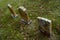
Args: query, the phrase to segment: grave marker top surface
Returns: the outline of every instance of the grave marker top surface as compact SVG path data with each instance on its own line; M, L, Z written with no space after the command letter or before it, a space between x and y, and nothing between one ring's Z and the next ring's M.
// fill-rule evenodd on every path
M8 6L8 7L12 7L9 3Z
M37 17L38 19L43 20L50 22L52 21L42 17Z

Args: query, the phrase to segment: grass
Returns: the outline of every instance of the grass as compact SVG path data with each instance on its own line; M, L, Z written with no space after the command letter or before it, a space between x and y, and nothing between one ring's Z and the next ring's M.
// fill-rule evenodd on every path
M36 1L32 0L1 0L0 3L0 40L33 40L33 39L36 40L37 37L38 39L37 34L35 34L34 28L37 27L36 19L38 16L47 18L51 20L52 20L53 24L52 22L53 28L54 33L55 31L55 29L54 28L58 26L60 27L59 23L60 25L60 15L59 17L60 13L60 10L59 12L60 8L60 3L59 5L60 1L59 0L55 1L57 0L48 0L50 1L46 0L34 0ZM13 18L11 17L11 13L7 7L7 4L11 4L14 8L17 13L18 14L19 14L17 10L17 9L19 6L23 6L27 8L27 11L31 19L32 21L33 19L33 22L31 26L27 27L22 31L19 29L20 25L20 16L16 17L18 18ZM27 30L28 30L28 31L27 32ZM26 38L27 38L28 39L26 39ZM58 37L58 39L59 39L59 38ZM40 40L40 39L39 38L39 40Z

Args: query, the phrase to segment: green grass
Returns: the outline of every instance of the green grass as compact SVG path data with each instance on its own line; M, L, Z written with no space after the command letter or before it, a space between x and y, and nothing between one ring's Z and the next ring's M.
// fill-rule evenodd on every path
M53 24L52 22L53 26L53 31L55 31L54 27L59 26L60 27L59 23L60 25L60 16L59 18L60 12L60 1L59 0L55 1L57 0L48 0L50 1L46 0L4 0L0 1L0 40L24 40L25 37L28 39L25 40L32 40L32 39L36 40L36 36L38 38L36 35L38 34L35 34L34 29L36 26L37 28L36 19L38 16L47 18L51 20L52 20ZM7 7L8 4L11 4L14 8L14 9L17 13L18 14L19 14L17 10L17 9L19 6L23 6L27 8L27 11L31 19L32 21L33 19L33 22L31 26L27 27L22 31L19 29L20 25L20 16L16 17L18 18L13 18L11 17L11 13ZM27 34L28 36L26 37L26 36Z

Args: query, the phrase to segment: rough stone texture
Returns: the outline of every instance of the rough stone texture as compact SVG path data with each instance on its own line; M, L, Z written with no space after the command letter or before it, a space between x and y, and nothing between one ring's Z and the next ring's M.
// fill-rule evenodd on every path
M49 20L45 18L41 17L37 17L39 24L39 29L42 35L48 37L46 38L51 38L52 34L52 24L51 20ZM43 36L43 38L44 38L44 37Z

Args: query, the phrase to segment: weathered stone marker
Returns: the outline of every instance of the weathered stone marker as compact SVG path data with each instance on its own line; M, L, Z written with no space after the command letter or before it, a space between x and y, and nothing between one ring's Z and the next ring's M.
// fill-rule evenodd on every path
M12 17L14 18L18 16L11 5L9 4L8 3L8 7L11 13L12 13Z
M39 29L41 33L45 36L49 38L51 37L52 29L52 24L51 20L49 20L45 18L41 17L37 17L39 25Z
M26 24L30 24L31 22L31 21L26 11L26 10L27 9L22 6L21 5L18 9L19 12L21 17L21 21L25 23Z
M20 26L21 30L22 28L23 30L26 25L29 26L31 23L31 21L26 11L26 10L27 9L22 6L21 5L18 9L19 12L21 17Z

